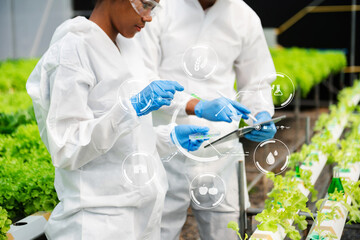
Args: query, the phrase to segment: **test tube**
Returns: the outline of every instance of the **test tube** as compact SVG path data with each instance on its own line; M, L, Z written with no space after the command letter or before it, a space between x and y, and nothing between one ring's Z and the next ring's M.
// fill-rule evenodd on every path
M206 133L208 134L197 133L189 135L189 139L192 140L196 140L203 139L208 140L213 137L219 136L220 134L220 132L216 132L212 133Z

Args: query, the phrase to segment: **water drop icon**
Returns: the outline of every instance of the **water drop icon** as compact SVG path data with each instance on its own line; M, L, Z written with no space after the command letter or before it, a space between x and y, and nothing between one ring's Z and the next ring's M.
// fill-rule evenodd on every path
M270 165L274 164L275 163L275 159L274 155L270 152L267 157L266 159L266 163Z

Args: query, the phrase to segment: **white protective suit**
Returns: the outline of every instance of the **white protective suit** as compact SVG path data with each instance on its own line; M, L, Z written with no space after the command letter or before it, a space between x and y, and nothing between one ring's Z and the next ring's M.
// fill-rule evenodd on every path
M49 239L79 240L83 239L104 239L108 240L123 239L133 240L138 239L160 239L160 221L167 185L165 172L156 149L156 137L152 124L151 114L138 118L129 101L130 94L138 93L149 83L145 81L138 88L120 87L129 79L140 79L143 66L139 49L133 42L119 35L116 40L119 50L99 26L83 17L77 17L65 22L57 28L49 48L37 65L27 82L27 91L32 98L41 136L51 155L55 170L55 186L60 202L54 210L46 226L45 233ZM143 184L134 184L128 179L133 180L140 174L145 179Z
M260 20L254 11L241 0L219 0L205 12L197 0L167 0L162 2L163 10L136 39L144 45L146 67L150 69L151 79L164 79L175 80L184 86L186 93L178 94L173 101L177 104L161 109L153 114L153 120L155 125L170 123L175 107L181 109L176 119L177 123L186 124L204 125L210 127L210 132L220 132L224 134L236 129L238 123L213 122L193 116L187 116L185 112L185 104L192 98L188 93L194 93L203 99L210 100L221 97L216 93L217 89L230 99L235 99L234 80L237 79L237 87L240 92L238 101L250 109L253 115L266 110L273 116L274 112L270 85L274 78L268 76L275 73L273 62L264 36ZM169 162L164 163L168 178L169 184L161 226L161 238L165 240L178 239L187 214L187 209L190 204L198 223L201 239L207 240L216 239L237 239L237 234L226 226L229 221L238 221L239 211L237 169L239 160L244 160L244 155L227 153L243 153L242 144L235 140L216 147L216 151L210 148L197 150L196 156L211 156L219 152L221 159L210 162L200 162L177 153ZM210 209L205 209L191 201L189 190L190 183L198 175L206 172L215 173L223 179L227 188L225 200L217 207ZM215 72L206 80L198 81L188 76L183 69L183 57L188 48L203 44L211 47L217 54L219 63ZM247 197L247 207L251 206ZM245 179L245 171L242 174Z

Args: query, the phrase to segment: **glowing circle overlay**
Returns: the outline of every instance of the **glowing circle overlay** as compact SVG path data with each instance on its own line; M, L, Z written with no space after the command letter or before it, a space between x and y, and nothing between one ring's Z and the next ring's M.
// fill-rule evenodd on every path
M120 86L118 90L117 97L119 100L121 108L130 114L131 110L128 108L133 108L133 106L129 106L132 102L133 101L135 102L133 103L138 103L139 99L135 98L131 99L132 97L136 95L140 98L141 91L149 85L149 82L144 80L134 79L129 79L131 80L124 81ZM147 105L143 107L140 111L143 112L147 111L151 106L155 99L154 93L150 93L152 94L142 99L148 99Z
M292 91L287 99L282 102L279 106L274 106L275 109L281 109L285 107L289 104L290 104L293 99L294 99L295 93L295 86L292 79L287 75L283 73L278 72L276 73L272 73L266 76L259 82L258 89L262 97L265 102L267 101L263 95L262 91L261 90L262 86L262 82L267 80L275 78L280 77L284 79L290 83L289 85L292 86ZM273 88L274 86L274 90L271 90L276 92L278 86L272 85ZM276 94L272 92L272 96ZM281 89L281 84L279 88Z
M281 173L287 169L289 162L290 151L286 144L281 141L277 139L271 139L260 142L255 149L253 156L253 160L255 165L259 171L265 174L271 171L276 175ZM269 169L276 163L276 156L285 156L285 162L279 169L275 168L273 170Z
M209 209L214 208L218 206L222 203L225 198L226 194L226 186L224 180L220 177L214 173L207 172L209 173L204 173L200 174L194 178L191 182L189 190L190 197L194 204L201 208L205 209Z
M182 61L182 66L184 71L190 78L201 81L209 79L216 70L218 65L218 57L214 49L204 43L203 45L198 45L190 47L186 50L183 56Z
M153 156L147 153L135 152L128 155L123 162L122 167L122 172L124 177L127 182L134 186L139 187L143 187L151 183L154 178L156 174L156 170L154 164L156 160Z
M193 160L201 162L208 162L215 161L220 159L218 155L213 156L209 157L200 157L192 154L183 148L181 146L177 139L175 134L173 134L173 139L175 144L180 152L187 157ZM171 122L174 126L176 122L176 119L181 109L181 106L180 106L174 111ZM206 142L202 143L205 144L206 144ZM169 159L168 161L170 161Z

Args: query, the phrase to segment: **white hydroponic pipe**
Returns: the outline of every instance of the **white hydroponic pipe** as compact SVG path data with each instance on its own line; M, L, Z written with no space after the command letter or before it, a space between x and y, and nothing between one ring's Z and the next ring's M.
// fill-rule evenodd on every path
M347 209L343 205L342 203L335 201L327 200L323 206L320 212L325 213L330 212L332 207L337 207L337 213L339 218L331 220L323 221L319 227L317 223L317 219L314 223L306 240L311 240L310 236L314 229L319 229L326 232L333 234L336 236L335 240L339 239L340 240L341 238L344 227L348 213ZM360 175L360 162L350 165L350 172L339 172L340 177L344 178L348 181L354 182L358 180ZM351 204L351 198L347 198L347 204Z

